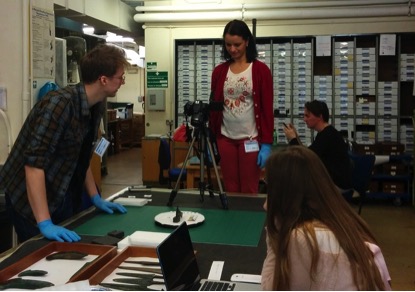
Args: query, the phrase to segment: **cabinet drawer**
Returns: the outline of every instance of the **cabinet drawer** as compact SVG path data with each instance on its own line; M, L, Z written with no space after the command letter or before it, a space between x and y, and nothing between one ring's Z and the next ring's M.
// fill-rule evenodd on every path
M406 192L405 183L401 182L383 182L382 185L382 191L386 193L402 193Z
M384 164L382 168L384 174L395 176L396 175L403 175L407 174L406 167L404 164L394 163L386 163L388 164Z

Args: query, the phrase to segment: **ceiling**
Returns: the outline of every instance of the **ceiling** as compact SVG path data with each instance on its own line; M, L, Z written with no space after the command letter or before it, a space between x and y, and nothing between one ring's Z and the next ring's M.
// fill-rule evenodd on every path
M121 2L123 2L130 6L134 8L137 6L144 6L144 0L121 0ZM150 0L145 0L148 1Z

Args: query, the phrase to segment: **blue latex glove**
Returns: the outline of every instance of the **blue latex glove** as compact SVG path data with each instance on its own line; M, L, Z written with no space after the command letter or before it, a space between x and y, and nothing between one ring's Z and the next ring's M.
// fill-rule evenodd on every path
M121 213L126 213L127 211L125 207L120 204L111 202L109 201L103 200L99 194L95 194L91 199L94 205L98 208L110 214L113 214L114 210L113 212L114 209L119 211Z
M271 144L261 144L261 148L258 154L257 163L257 164L261 169L265 167L265 163L271 153Z
M51 219L48 219L38 223L38 227L43 236L51 240L55 240L61 242L76 242L80 240L80 236L76 233L63 227L56 225L52 223Z

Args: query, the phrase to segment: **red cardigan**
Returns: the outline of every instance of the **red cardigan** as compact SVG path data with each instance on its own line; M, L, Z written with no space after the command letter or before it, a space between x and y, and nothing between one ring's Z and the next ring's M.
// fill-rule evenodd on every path
M253 89L254 108L255 120L258 133L258 137L257 138L260 143L271 144L273 140L274 121L273 110L273 80L271 72L267 65L261 61L255 60L252 67ZM211 100L218 101L224 101L224 90L223 90L226 77L231 62L229 61L216 66L212 74L211 87ZM220 133L223 117L223 113L212 111L210 113L209 126L214 134L219 137Z

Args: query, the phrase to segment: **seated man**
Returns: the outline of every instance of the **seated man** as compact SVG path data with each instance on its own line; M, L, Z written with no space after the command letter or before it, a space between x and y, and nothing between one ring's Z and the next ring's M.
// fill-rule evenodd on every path
M308 147L319 156L329 173L333 181L340 189L345 190L352 188L351 169L351 163L348 154L348 147L341 134L333 126L328 123L329 119L329 111L326 103L318 100L315 100L305 103L304 116L304 121L309 129L312 129L318 132L313 143ZM291 123L283 128L286 137L288 140L290 145L297 145L301 144L295 128Z

